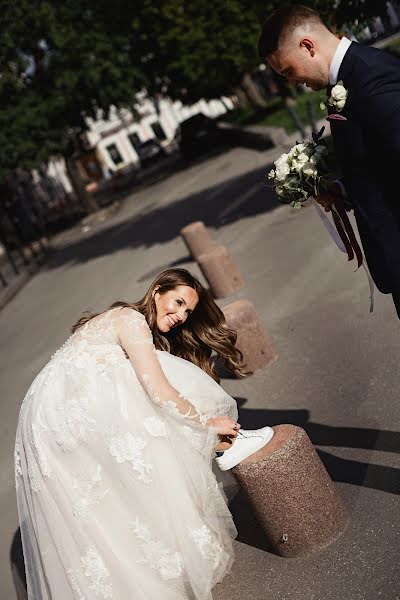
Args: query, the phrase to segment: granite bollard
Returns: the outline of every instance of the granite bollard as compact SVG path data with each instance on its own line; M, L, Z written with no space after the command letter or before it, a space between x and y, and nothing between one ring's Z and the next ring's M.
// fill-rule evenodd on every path
M228 326L236 330L238 336L236 346L243 353L243 360L251 372L266 366L274 361L278 357L269 338L260 320L255 307L249 300L241 299L225 306L223 310Z
M216 244L211 238L207 229L202 221L196 221L182 228L180 232L183 239L187 247L196 262L199 256L211 250Z
M197 261L202 272L209 285L212 292L215 298L223 298L233 293L242 287L244 282L240 272L232 257L225 246L220 245L216 245L208 251L198 256Z
M271 441L264 447L247 458L234 468L232 472L252 505L257 518L274 550L283 557L292 558L305 556L315 553L331 544L343 533L349 521L349 514L337 493L334 485L305 431L300 427L285 424L273 427L275 434Z

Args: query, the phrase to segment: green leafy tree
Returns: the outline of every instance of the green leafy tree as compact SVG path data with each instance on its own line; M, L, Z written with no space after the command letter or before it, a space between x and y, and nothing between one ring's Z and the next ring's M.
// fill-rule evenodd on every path
M182 0L143 0L133 23L133 30L137 45L137 54L142 57L142 66L151 85L151 91L167 91L171 96L183 98L187 101L216 97L230 93L241 84L245 73L252 70L259 62L257 55L257 40L260 28L259 20L253 10L244 6L243 2L236 0L215 1L199 0L189 2Z
M71 0L0 0L0 181L18 167L29 170L56 154L62 154L66 159L75 188L90 211L93 207L74 173L72 156L79 149L88 116L95 118L101 110L106 116L111 106L132 107L136 93L145 88L152 94L165 93L188 102L229 94L242 85L246 75L258 66L257 45L261 23L281 1L241 0L152 0ZM319 11L328 21L340 25L356 19L367 19L382 12L384 3L375 0L302 0Z
M356 22L366 24L371 21L374 17L385 15L387 10L387 4L386 0L293 0L285 4L302 4L310 7L319 12L328 25L340 28L344 26L353 26ZM282 5L281 0L270 0L266 3L259 0L252 0L251 5L262 23L271 12Z
M0 34L2 41L0 56L0 179L17 167L30 169L54 154L63 154L72 170L71 157L79 147L81 134L86 128L86 117L96 118L99 110L107 114L111 105L132 105L135 93L145 85L139 59L133 55L131 40L131 24L134 11L133 3L117 0L111 4L108 0L68 0L62 3L56 0L38 1L19 0L18 4L3 1ZM95 207L88 202L75 174L70 171L76 190L86 203L88 211Z

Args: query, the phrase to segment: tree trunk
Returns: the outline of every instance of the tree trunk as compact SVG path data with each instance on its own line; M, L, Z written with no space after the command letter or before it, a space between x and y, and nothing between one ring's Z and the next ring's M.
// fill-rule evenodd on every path
M245 73L242 82L241 86L245 91L252 105L264 108L266 103L264 98L262 96L249 73Z
M235 95L237 96L238 100L239 107L243 109L247 109L250 105L250 103L246 93L245 92L241 87L239 87L234 90Z
M68 175L75 194L83 209L88 214L92 213L98 210L98 204L94 199L87 191L75 162L74 156L65 156L64 158Z

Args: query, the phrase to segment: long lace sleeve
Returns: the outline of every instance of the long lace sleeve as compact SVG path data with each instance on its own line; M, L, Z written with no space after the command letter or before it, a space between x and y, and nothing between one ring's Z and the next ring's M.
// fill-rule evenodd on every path
M198 411L188 399L184 397L170 384L165 375L158 360L151 331L144 316L139 312L129 308L123 308L117 311L116 322L116 329L120 344L126 352L138 379L147 395L151 401L180 417L204 427L210 416Z

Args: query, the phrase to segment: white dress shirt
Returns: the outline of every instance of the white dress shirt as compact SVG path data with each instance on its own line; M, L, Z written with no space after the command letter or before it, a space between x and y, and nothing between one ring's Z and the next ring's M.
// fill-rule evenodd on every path
M329 85L336 85L337 81L339 70L345 55L352 42L346 37L342 37L337 47L330 66L329 73Z
M337 82L339 70L345 55L352 42L346 37L342 37L337 47L330 66L329 73L329 85L335 85ZM347 200L347 193L344 185L341 180L334 180L339 186L342 192L343 197Z

